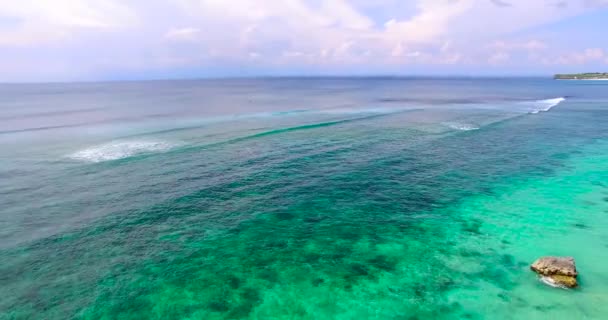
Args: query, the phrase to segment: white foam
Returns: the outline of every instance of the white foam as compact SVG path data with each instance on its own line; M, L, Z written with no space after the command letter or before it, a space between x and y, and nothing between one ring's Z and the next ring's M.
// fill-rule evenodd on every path
M101 162L121 159L141 154L161 152L166 152L177 145L162 141L148 141L136 140L134 141L117 141L91 147L78 151L68 156L71 159L89 162Z
M442 124L450 128L455 130L466 131L478 130L480 128L476 126L471 124L465 123L451 122L442 123Z
M567 287L556 282L556 281L549 277L541 276L539 279L541 282L549 286L557 288L568 289Z
M529 113L536 114L540 112L547 112L547 111L565 101L567 99L564 97L560 97L556 98L542 100L538 100L531 103L534 107L534 109L530 110Z

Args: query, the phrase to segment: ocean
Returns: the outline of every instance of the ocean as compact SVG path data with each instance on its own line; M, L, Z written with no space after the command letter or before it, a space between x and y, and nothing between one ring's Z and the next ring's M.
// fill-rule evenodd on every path
M608 163L608 82L560 81L537 78L271 78L129 82L0 85L0 319L551 319L604 319L608 313ZM569 290L547 286L528 268L536 258L547 255L574 256L580 275L578 288Z

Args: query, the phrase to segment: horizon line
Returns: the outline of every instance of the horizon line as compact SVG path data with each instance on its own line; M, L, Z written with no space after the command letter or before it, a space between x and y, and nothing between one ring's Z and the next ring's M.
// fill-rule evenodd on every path
M0 85L55 84L84 84L107 83L147 82L180 81L201 81L234 80L262 80L285 79L529 79L552 78L558 74L518 75L509 74L507 75L485 75L463 74L439 75L418 75L414 74L406 75L377 74L363 75L342 75L338 74L328 75L289 75L263 75L241 76L216 76L180 77L125 79L118 78L114 79L84 80L68 80L46 81L20 81L10 82L0 81Z

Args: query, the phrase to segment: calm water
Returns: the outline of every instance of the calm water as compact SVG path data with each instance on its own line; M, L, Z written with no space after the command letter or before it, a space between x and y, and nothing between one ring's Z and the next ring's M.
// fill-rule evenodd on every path
M140 82L92 84L0 85L0 319L557 319L603 319L608 312L608 106L608 82L558 82L546 79L311 79ZM580 289L568 290L546 287L529 269L528 265L541 255L574 255L580 272Z

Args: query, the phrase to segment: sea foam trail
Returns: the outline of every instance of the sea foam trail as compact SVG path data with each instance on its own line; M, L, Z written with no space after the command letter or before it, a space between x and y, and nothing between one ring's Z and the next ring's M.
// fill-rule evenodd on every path
M465 131L469 131L478 130L479 128L480 127L470 124L466 123L450 122L445 122L441 124L455 130Z
M540 112L547 112L547 111L565 101L567 99L564 97L559 97L557 98L548 99L542 100L538 100L531 103L534 107L534 109L530 111L529 112L529 113L536 114Z
M175 147L177 145L162 141L147 141L137 140L135 141L118 141L91 147L78 151L68 156L71 159L89 162L99 162L115 160L131 157L136 155L161 152L165 152Z

